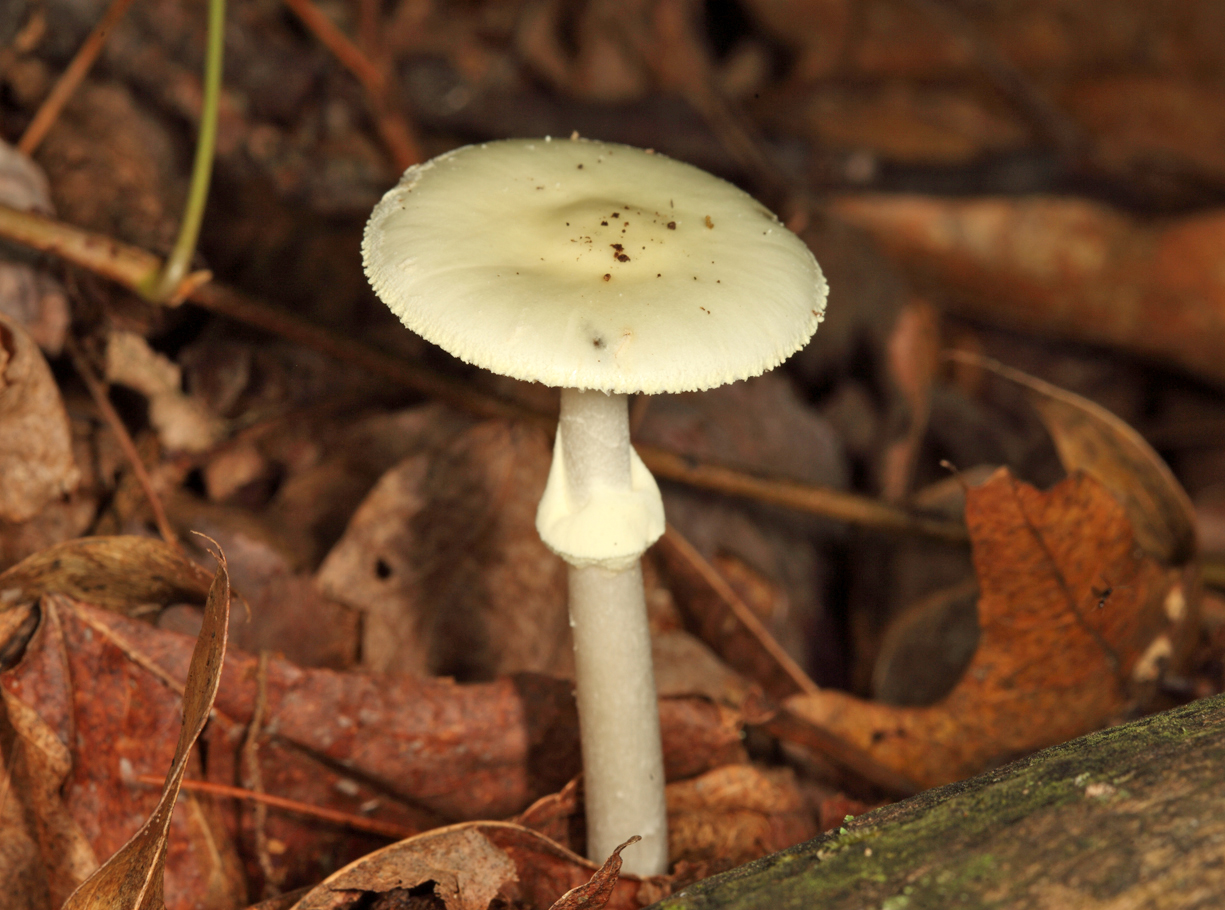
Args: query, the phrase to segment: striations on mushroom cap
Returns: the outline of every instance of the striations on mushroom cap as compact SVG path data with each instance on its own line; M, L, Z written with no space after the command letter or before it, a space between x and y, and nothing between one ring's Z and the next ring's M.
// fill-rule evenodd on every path
M507 140L460 148L409 170L376 207L366 227L362 250L366 273L377 294L410 329L463 360L496 373L555 386L628 393L696 392L771 370L807 343L823 316L828 286L809 248L757 201L735 186L687 164L627 146L571 138L567 140Z

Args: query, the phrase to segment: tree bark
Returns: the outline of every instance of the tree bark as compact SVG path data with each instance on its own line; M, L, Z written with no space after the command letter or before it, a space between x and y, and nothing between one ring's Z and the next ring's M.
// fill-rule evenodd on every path
M1217 696L1061 744L1004 767L870 812L819 838L698 883L654 906L659 910L709 910L713 908L937 910L949 908L1067 908L1071 910L1221 907L1225 901L1225 696Z

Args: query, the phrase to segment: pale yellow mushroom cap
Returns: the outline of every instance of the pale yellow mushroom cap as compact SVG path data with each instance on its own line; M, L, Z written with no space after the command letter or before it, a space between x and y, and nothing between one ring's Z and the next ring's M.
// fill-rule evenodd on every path
M364 268L375 291L407 327L465 361L500 374L554 386L631 393L682 392L714 387L770 370L806 344L823 316L828 287L812 252L762 205L733 185L692 166L631 147L578 139L500 141L460 148L409 170L376 207L366 227L363 249Z

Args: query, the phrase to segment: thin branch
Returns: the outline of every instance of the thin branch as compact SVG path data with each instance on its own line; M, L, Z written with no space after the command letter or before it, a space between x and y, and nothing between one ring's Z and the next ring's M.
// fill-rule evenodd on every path
M61 112L102 51L110 32L118 23L134 0L113 0L104 15L95 26L36 113L17 144L18 150L27 156L32 155L58 118Z
M343 336L215 282L194 286L187 299L213 312L297 343L478 416L507 418L530 422L549 431L556 426L556 417L498 397ZM705 464L662 449L639 445L639 455L657 477L851 523L884 532L918 535L954 543L968 542L968 534L963 524L920 515L867 497L785 479L761 478L718 465ZM133 289L151 267L157 269L160 260L148 252L43 216L19 211L0 204L0 237L61 257Z
M657 478L679 482L691 486L755 500L887 532L918 535L954 543L966 543L969 538L965 526L960 523L918 515L883 502L847 492L785 479L762 478L714 464L699 462L663 449L638 445L637 450L644 463Z
M416 835L420 831L391 823L363 817L265 793L259 793L242 788L208 781L185 779L182 783L182 789L201 793L249 800L340 825L353 829L400 840ZM164 783L163 779L154 775L136 775L133 780L140 783L160 786Z
M166 513L138 451L126 427L110 402L106 388L94 373L92 368L71 336L65 340L65 348L77 373L85 384L100 414L114 435L147 499L160 533L166 543L181 550L181 544L169 522Z
M419 141L395 97L393 80L388 76L389 66L376 63L321 11L309 0L284 0L285 4L296 14L303 23L358 80L363 87L379 134L397 169L403 170L424 160ZM370 24L365 21L365 30L370 30Z
M265 794L259 758L259 744L267 701L267 670L270 652L263 648L259 654L256 677L257 681L256 699L241 751L241 762L245 769L245 777L252 791L261 795ZM285 876L275 868L268 848L267 825L268 803L255 800L253 823L257 858L264 879L264 899L278 895Z
M815 694L822 691L783 647L726 580L676 528L670 524L666 526L662 542L669 547L694 571L736 618L742 626L790 681L795 685L796 691L807 694Z
M381 95L385 84L385 73L372 62L366 56L333 21L309 0L284 0L285 4L332 54L344 66L351 72L371 95Z

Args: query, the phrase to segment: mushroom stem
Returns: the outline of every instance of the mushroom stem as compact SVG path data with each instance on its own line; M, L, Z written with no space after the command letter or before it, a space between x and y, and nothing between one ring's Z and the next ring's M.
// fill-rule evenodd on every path
M636 557L626 565L609 568L569 560L569 608L575 648L576 682L583 760L589 858L600 864L634 834L643 840L624 852L624 870L633 874L652 875L667 872L667 824L658 708L640 558ZM563 388L558 435L571 497L580 503L614 491L628 493L631 488L631 456L626 395Z
M668 862L667 825L659 719L641 568L639 563L618 573L597 567L569 567L570 615L574 633L577 700L580 720L589 859L602 864L618 846L637 833L643 840L624 853L624 871L640 875L665 874Z

